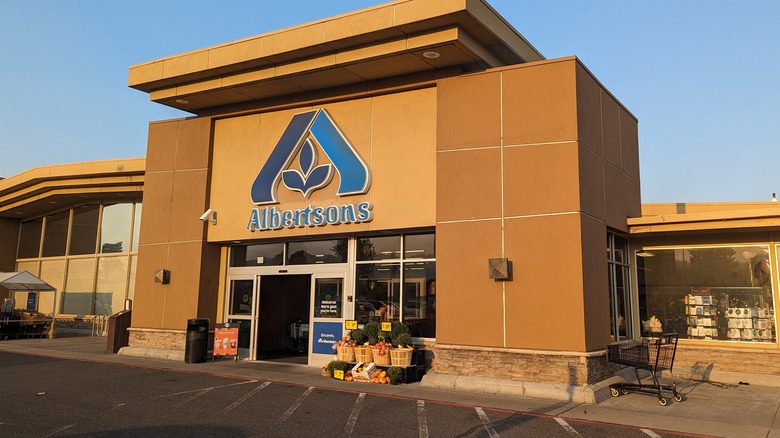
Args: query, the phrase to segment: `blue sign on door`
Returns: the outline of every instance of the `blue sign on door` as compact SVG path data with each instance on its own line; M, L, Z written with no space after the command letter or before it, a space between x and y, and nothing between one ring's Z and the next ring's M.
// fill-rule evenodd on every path
M343 329L343 324L340 322L313 322L313 329L311 332L313 346L312 348L312 352L318 354L336 354L332 346L342 337Z

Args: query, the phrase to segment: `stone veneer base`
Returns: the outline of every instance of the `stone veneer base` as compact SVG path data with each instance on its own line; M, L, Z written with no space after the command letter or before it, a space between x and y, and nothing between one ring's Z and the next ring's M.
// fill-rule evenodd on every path
M137 355L144 357L151 357L140 352L147 350L159 350L155 357L170 354L161 352L174 352L181 355L182 361L186 344L186 330L135 328L132 327L128 329L129 335L128 346L123 348L119 353L129 355L133 352Z

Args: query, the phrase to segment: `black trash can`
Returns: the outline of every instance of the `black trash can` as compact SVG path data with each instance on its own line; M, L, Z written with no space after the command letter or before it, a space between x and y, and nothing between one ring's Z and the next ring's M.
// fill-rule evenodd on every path
M206 361L209 330L209 319L196 318L188 320L186 336L185 355L184 359L186 363L201 363Z

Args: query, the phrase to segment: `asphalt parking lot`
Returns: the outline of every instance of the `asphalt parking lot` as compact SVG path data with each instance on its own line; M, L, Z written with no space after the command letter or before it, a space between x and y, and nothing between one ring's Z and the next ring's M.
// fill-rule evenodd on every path
M363 392L370 384L355 383L340 389L198 373L0 352L0 436L28 437L83 436L111 437L138 436L247 437L251 436L292 437L387 437L503 437L530 436L561 437L663 437L680 435L649 429L470 405Z

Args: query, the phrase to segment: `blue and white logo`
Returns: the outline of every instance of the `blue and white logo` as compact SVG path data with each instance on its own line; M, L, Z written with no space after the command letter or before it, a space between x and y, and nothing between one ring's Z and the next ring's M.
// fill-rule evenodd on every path
M334 169L339 175L339 187L336 195L342 196L367 193L371 183L369 169L323 108L294 115L276 146L255 179L251 189L251 197L254 204L259 205L278 203L277 192L280 180L288 189L300 192L306 199L315 191L328 185L334 175ZM332 163L318 165L317 145L326 154ZM299 156L298 162L300 169L288 169L296 156Z
M368 192L371 182L369 169L324 109L295 114L252 184L251 191L252 202L256 205L278 204L277 193L280 181L290 190L300 192L306 200L315 191L328 185L337 172L339 177L338 196L364 194ZM373 206L369 201L356 204L317 206L308 205L304 208L293 210L285 210L274 207L255 208L251 211L247 230L266 230L370 222L373 217ZM325 153L331 163L319 164L319 150ZM299 169L289 168L297 155Z

